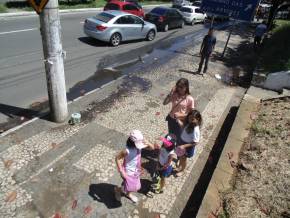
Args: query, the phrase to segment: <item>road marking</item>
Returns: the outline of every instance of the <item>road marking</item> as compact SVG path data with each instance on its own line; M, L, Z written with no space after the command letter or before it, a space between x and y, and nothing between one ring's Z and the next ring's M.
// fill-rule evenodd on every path
M30 28L32 29L27 29L19 30L4 32L0 32L0 35L10 34L11 33L25 32L29 31L36 30L39 28Z
M80 24L84 24L86 22L82 21L81 20Z

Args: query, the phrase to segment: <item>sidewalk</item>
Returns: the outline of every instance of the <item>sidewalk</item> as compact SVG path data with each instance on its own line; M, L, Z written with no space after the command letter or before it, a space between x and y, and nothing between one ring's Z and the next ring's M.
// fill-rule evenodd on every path
M198 75L193 75L192 71L196 70L200 58L196 56L200 47L200 39L193 44L197 46L172 51L177 55L165 64L160 64L159 60L154 58L150 69L146 68L139 62L129 76L122 77L91 93L71 103L69 107L70 112L82 111L82 123L74 126L52 123L44 119L39 119L0 139L0 177L1 181L0 190L0 217L61 217L88 217L154 217L157 213L164 217L179 217L199 177L195 164L199 162L204 150L211 149L210 145L224 118L232 104L239 104L244 92L243 88L228 85L218 81L213 77L216 72L230 79L232 70L220 61L210 62L209 69L211 76L202 77ZM155 156L154 152L143 152L142 165L145 170L142 179L142 189L138 195L141 200L137 206L132 204L128 199L122 198L122 206L114 200L113 193L114 185L119 185L121 180L116 170L114 159L116 152L123 148L129 131L133 129L140 129L149 140L153 141L160 136L165 134L167 130L166 124L164 120L169 110L169 106L162 106L162 100L180 77L184 77L190 80L190 90L197 103L197 107L202 113L204 120L202 131L202 140L194 156L189 162L185 175L179 178L169 177L165 193L148 197L148 187L151 181L150 175ZM216 50L221 53L227 36L226 31L218 31L217 36L218 42ZM229 46L234 50L242 40L238 35L234 35Z

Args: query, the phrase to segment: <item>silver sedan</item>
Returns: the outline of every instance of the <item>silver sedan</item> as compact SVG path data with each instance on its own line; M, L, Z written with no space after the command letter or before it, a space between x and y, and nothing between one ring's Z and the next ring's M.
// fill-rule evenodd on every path
M154 24L147 22L138 17L137 16L119 11L105 11L98 14L94 17L86 19L84 25L84 33L89 36L102 41L109 42L114 46L118 46L122 41L125 41L141 39L146 39L149 41L153 41L157 32L156 27Z

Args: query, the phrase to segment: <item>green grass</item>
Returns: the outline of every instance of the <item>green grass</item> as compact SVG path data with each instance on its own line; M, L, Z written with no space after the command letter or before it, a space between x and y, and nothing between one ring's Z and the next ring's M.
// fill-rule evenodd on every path
M7 8L4 4L0 3L0 13L4 13L7 12Z
M261 55L261 61L262 67L264 70L266 74L275 72L282 71L290 70L290 21L280 20L276 20L274 29L272 30L272 34L270 38L265 42L264 48Z
M97 0L86 3L76 4L73 2L69 4L68 3L64 1L60 2L60 9L68 9L85 8L101 8L105 6L107 2L106 0ZM142 1L141 4L142 5L160 4L163 4L167 2L162 1Z
M69 1L59 1L59 8L62 9L70 9L89 8L100 8L104 7L107 2L106 0L95 0L83 2L80 0L71 0ZM25 2L9 2L5 4L0 4L0 13L3 13L8 12L8 9L16 9L24 11L32 11L33 9ZM153 0L155 1L141 1L141 5L163 4L171 2L168 0L163 0L159 1Z

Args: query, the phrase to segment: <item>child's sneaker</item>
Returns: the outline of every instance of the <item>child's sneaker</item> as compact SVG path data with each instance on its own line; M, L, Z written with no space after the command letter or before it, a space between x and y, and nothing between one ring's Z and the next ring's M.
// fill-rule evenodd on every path
M161 189L160 187L156 189L154 189L154 193L159 194L163 193L163 189Z

